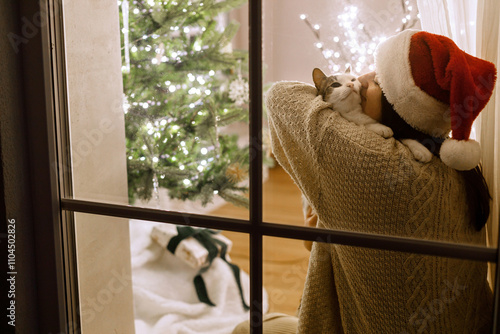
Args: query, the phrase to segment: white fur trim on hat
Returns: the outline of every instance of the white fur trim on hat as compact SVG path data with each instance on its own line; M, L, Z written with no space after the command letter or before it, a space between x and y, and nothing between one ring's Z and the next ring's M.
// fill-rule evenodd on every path
M446 139L441 146L439 154L442 161L448 166L454 169L463 171L466 170L470 170L474 168L479 164L481 156L481 151L480 144L476 141L471 139L467 140L462 140Z
M398 34L389 38L378 45L375 55L375 62L377 79L387 100L392 104L396 112L410 125L416 129L429 135L436 137L444 137L450 132L449 106L431 96L422 90L415 84L412 74L409 59L410 44L412 35L420 31L417 30L406 30Z

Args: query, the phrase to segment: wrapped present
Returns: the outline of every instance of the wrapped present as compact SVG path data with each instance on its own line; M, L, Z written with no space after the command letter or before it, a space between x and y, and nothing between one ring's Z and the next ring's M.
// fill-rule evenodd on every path
M151 236L153 239L172 253L180 258L192 267L199 270L193 281L199 300L204 303L211 306L216 306L209 298L202 274L208 270L211 264L216 257L220 257L231 269L238 287L242 303L245 310L250 310L244 299L240 279L240 268L228 261L227 254L232 246L232 242L217 231L211 229L197 228L186 226L163 224L153 228Z
M189 228L193 230L193 235L179 240L180 238L178 227L184 228L181 226L177 226L169 224L164 224L154 227L151 234L151 238L164 248L166 248L174 237L173 243L177 239L179 243L175 245L173 254L182 260L194 269L198 269L208 265L209 251L202 243L199 239L209 239L212 237L226 245L226 252L230 251L232 246L232 242L217 231L208 229ZM218 252L218 256L222 248L220 242L214 242L215 247L217 247ZM173 244L169 247L173 249Z

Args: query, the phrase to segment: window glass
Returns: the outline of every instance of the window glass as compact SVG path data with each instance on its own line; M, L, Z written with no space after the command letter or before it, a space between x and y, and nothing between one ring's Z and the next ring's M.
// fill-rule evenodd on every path
M64 7L72 154L73 192L75 198L206 214L227 204L247 210L248 204L249 146L248 123L248 43L246 22L240 22L247 12L244 0L230 1L105 1L97 8L88 4L69 2ZM90 17L93 23L87 24Z
M269 297L269 313L282 313L292 316L296 316L299 307L307 272L310 252L304 246L304 242L299 240L270 237L264 237L263 242L263 284Z
M279 313L296 317L299 304L302 326L301 331L309 333L331 332L341 327L344 332L408 333L425 332L475 332L481 327L484 333L490 333L493 315L492 292L487 277L487 263L439 257L314 242L310 254L301 241L266 237L264 241L264 287L269 294L270 314ZM282 329L293 324L294 319L289 317L274 319L269 316L268 325L279 323Z
M279 90L271 90L267 97L269 103L267 113L274 119L266 135L271 137L274 145L275 169L285 171L279 183L285 190L278 195L264 196L264 220L287 224L304 224L302 193L306 197L304 212L319 212L319 221L313 219L307 224L324 228L481 245L485 245L484 228L477 234L475 213L471 211L478 198L464 187L464 182L471 184L463 174L447 173L448 169L435 158L429 163L419 163L401 142L391 138L386 139L329 111L329 109L313 103L316 96L312 74L314 68L319 68L329 76L350 69L352 74L358 76L374 70L374 50L379 43L405 29L420 29L420 23L416 1L360 1L349 3L333 1L317 1L315 6L296 1L264 1L263 60L266 69L264 77L265 88L281 81ZM279 213L269 204L273 201L290 208L284 213ZM273 178L269 177L268 183L273 183ZM272 171L269 175L282 173Z
M245 308L249 305L249 262L248 235L240 233L181 226L76 213L77 237L76 241L81 321L83 333L109 332L116 330L125 333L142 333L164 332L175 328L180 331L201 333L209 328L215 328L228 333L238 324L249 319L249 311Z

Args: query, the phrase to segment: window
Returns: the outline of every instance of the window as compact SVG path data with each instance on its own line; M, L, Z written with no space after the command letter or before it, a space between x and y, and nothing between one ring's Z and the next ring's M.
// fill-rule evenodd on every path
M38 75L40 86L33 85L33 97L47 102L36 105L28 104L29 115L36 115L39 106L45 106L44 113L33 119L44 125L41 129L31 128L33 138L42 139L37 143L30 143L39 149L35 159L41 168L33 173L41 182L35 186L34 195L41 204L45 199L49 204L38 212L46 212L46 220L40 221L46 232L40 235L40 240L48 246L56 244L55 252L46 255L48 271L41 280L48 292L58 296L55 307L45 311L47 316L44 325L54 331L76 330L80 328L80 317L93 315L89 313L84 315L79 307L86 300L80 300L79 288L84 288L78 280L77 266L91 267L94 263L77 263L78 255L92 248L92 241L86 245L78 244L75 232L79 227L79 217L82 217L81 226L103 229L114 228L118 232L120 223L115 217L195 226L219 229L247 234L249 239L250 261L250 308L251 322L256 333L261 332L263 271L263 237L273 237L321 241L346 245L489 262L498 262L498 249L378 235L347 231L323 230L291 226L263 221L262 174L262 2L249 0L250 40L249 44L250 120L250 166L249 219L222 218L192 213L185 213L129 206L123 202L123 192L127 190L115 185L107 185L111 191L116 191L114 204L99 198L79 199L79 189L74 182L95 182L85 176L79 181L73 172L76 167L76 159L69 165L69 131L71 126L67 112L73 101L68 100L68 91L79 83L70 81L76 77L67 76L68 62L77 60L64 58L68 47L83 48L87 45L78 45L77 40L65 40L66 30L72 24L63 25L61 13L73 6L74 2L62 3L49 1L41 3L44 22L40 42L26 45L36 51L31 57L43 57L44 62L34 62L31 67L45 70L45 76ZM114 130L109 122L100 122L100 133L94 132L81 133L88 140L80 142L80 153L73 148L73 160L76 152L84 155L104 134ZM120 239L116 238L118 244L108 243L108 247L117 251L115 257L124 249L119 248ZM26 9L26 16L32 18L41 9ZM498 290L495 288L495 320L498 314ZM127 233L121 233L122 241L127 239ZM94 250L94 260L100 254ZM48 295L42 298L55 300ZM500 277L496 275L495 287ZM133 312L130 308L121 312ZM92 215L92 220L83 221Z

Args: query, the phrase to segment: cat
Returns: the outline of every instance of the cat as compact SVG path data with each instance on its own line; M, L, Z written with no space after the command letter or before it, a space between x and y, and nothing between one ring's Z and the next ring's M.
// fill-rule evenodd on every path
M332 104L333 110L337 111L346 119L356 124L365 126L365 128L374 132L385 138L389 138L393 136L393 130L389 127L380 123L363 113L361 105L361 94L360 96L361 83L355 76L350 73L350 67L348 67L344 73L337 73L327 77L320 69L316 68L313 71L313 80L317 91L317 95L321 95L324 101ZM399 139L404 145L408 147L417 161L424 162L429 162L432 158L433 154L423 145L419 142L413 139ZM302 207L305 220L308 214L310 205L304 195L302 195Z
M348 67L344 73L337 73L327 77L320 69L316 68L313 71L313 80L317 90L317 95L321 95L324 101L332 104L333 110L337 111L346 119L356 124L365 126L369 130L374 132L385 138L393 137L393 133L392 129L378 122L364 113L361 106L361 97L360 93L361 87L361 83L355 76L350 73L350 67Z
M348 67L344 73L337 73L327 77L320 69L316 68L313 71L313 80L317 90L317 95L321 95L324 101L332 104L333 110L337 111L346 119L359 125L363 125L368 129L380 135L385 138L389 138L393 136L393 130L389 127L380 123L363 113L361 105L361 97L360 93L361 85L360 81L353 75ZM408 147L416 160L425 163L430 161L433 155L426 147L415 139L399 139L404 145Z

